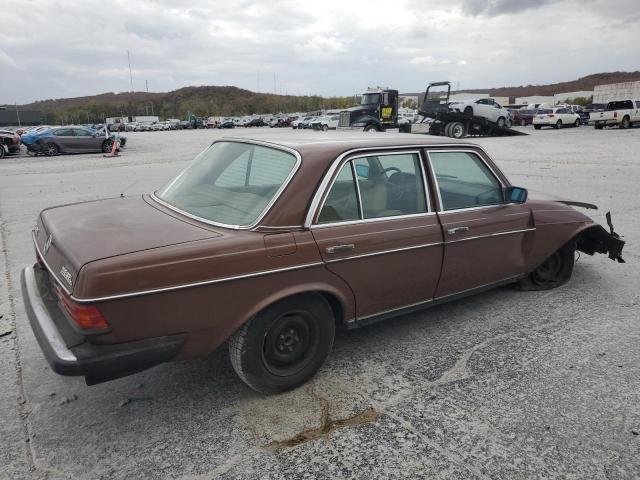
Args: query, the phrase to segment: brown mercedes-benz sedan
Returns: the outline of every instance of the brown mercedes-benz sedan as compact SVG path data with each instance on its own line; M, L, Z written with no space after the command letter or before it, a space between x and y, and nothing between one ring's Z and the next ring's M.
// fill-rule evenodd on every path
M331 350L336 323L352 328L512 282L522 289L545 289L560 286L571 277L576 249L587 254L602 253L620 261L624 241L570 206L576 202L529 199L526 189L512 186L480 146L427 136L337 135L321 139L296 135L280 141L276 135L270 141L229 138L216 141L164 187L149 195L79 203L44 209L33 231L37 262L22 272L22 291L31 326L52 369L62 375L83 375L89 385L137 372L166 361L207 355L227 340L233 368L251 388L269 394L300 386L317 372Z

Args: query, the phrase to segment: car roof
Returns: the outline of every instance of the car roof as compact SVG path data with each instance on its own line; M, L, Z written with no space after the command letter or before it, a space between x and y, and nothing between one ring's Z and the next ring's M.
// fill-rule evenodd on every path
M442 145L454 145L462 147L478 147L474 144L445 137L426 135L400 133L342 132L326 132L322 135L315 132L273 132L269 131L262 135L257 132L251 136L243 137L224 137L217 141L236 141L254 143L265 143L289 148L298 152L304 157L306 153L314 153L323 152L335 156L347 151L361 149L397 147L413 147L417 148Z

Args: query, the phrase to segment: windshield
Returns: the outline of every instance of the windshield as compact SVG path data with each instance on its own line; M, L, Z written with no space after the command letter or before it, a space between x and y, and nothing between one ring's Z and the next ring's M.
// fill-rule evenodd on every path
M189 214L223 225L244 227L252 225L257 221L284 186L296 166L296 157L292 154L278 149L250 144L231 142L217 142L196 157L192 164L155 194L159 199Z
M380 96L379 92L374 94L363 94L361 100L361 105L378 105L380 102Z

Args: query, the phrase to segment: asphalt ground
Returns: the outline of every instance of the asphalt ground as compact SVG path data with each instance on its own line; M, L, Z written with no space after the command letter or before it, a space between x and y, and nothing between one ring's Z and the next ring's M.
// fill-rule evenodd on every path
M610 209L616 229L627 239L623 265L601 256L580 256L570 283L553 291L523 293L506 287L354 331L339 332L330 358L311 383L292 392L267 398L250 390L234 374L224 347L204 359L166 364L126 378L87 388L82 378L56 376L48 367L27 322L19 288L19 269L35 260L29 233L40 210L51 205L148 192L159 187L219 135L270 135L269 129L225 131L210 130L128 133L129 144L119 158L105 158L100 154L41 157L10 157L0 163L0 478L97 479L246 479L342 478L517 479L640 479L640 280L638 239L640 235L640 129L596 131L592 128L535 131L528 126L529 136L470 140L483 145L515 185L600 205L600 210L586 212L601 223ZM316 132L319 137L340 134Z

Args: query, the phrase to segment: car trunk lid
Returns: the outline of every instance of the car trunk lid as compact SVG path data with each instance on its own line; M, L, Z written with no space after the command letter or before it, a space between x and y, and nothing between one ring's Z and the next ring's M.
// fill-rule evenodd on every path
M34 230L35 241L39 255L59 282L69 293L73 292L74 281L82 266L93 261L155 248L218 237L220 233L208 228L171 215L147 203L143 197L127 197L65 205L44 210L41 214L37 226Z

